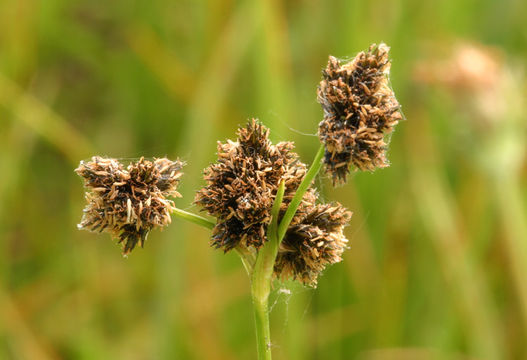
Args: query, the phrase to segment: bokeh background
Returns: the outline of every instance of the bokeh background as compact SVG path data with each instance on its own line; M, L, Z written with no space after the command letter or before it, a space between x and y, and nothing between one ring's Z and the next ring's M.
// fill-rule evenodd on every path
M315 290L291 283L275 285L271 318L275 359L523 359L527 357L527 226L526 106L527 2L518 0L417 1L227 0L133 1L1 0L0 9L0 359L250 359L256 356L248 278L236 256L208 248L208 231L175 219L169 229L152 232L146 245L125 258L110 237L76 230L84 204L82 182L73 172L79 161L97 154L125 159L159 156L178 157L188 162L177 206L194 212L193 193L202 185L201 170L215 159L216 141L234 137L235 128L254 116L271 128L273 141L293 140L303 161L310 162L318 146L316 130L323 113L316 101L316 88L329 54L349 59L372 43L383 41L392 46L392 84L406 116L392 136L389 156L392 167L371 173L354 173L347 185L333 190L325 176L316 181L324 199L339 201L355 212L347 233L351 246L342 262L326 270Z

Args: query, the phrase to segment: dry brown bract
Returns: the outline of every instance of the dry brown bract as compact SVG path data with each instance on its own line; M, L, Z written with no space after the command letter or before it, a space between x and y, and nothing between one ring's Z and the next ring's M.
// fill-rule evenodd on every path
M316 205L310 207L300 221L290 226L280 246L274 269L274 276L283 280L291 278L298 280L307 285L316 286L317 278L327 265L342 261L342 252L346 249L348 241L345 237L343 230L350 220L353 214L337 203L336 204Z
M204 170L204 177L208 185L197 192L195 202L201 206L211 215L217 218L217 222L213 232L212 243L214 247L228 251L237 246L250 247L258 250L266 240L266 232L270 219L271 208L280 182L285 180L284 209L291 200L306 171L305 165L298 161L298 155L292 151L294 145L290 142L281 142L275 145L270 142L268 129L254 119L249 122L245 128L240 128L237 133L238 138L236 142L228 141L224 143L218 142L218 161ZM304 201L314 195L310 192L305 196Z
M131 252L138 243L142 247L150 230L157 226L161 227L168 225L171 221L170 212L174 206L173 201L167 199L168 196L181 197L176 190L184 163L178 160L172 161L165 158L149 161L142 158L138 161L130 164L126 169L118 160L98 157L93 157L91 161L86 162L82 161L76 171L85 181L87 203L79 228L92 231L107 232L123 244L123 255Z
M388 83L390 64L388 57L389 47L382 43L378 46L372 45L367 52L361 52L349 63L341 65L339 60L330 56L327 68L323 72L323 79L320 83L317 93L318 101L322 106L324 111L324 119L319 125L319 138L325 144L326 152L325 157L326 171L333 176L333 184L344 183L349 172L351 164L362 170L372 170L388 166L386 155L387 144L384 138L385 134L390 133L401 118L400 107Z

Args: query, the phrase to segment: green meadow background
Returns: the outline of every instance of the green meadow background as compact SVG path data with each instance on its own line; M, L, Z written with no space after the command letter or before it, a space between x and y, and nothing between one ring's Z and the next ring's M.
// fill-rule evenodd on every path
M84 204L82 182L73 171L80 161L96 154L129 160L142 156L180 158L188 162L180 188L183 195L175 204L190 211L199 211L192 203L194 192L202 186L201 170L216 158L216 141L234 137L237 126L256 116L271 129L272 141L293 140L302 160L309 164L318 146L316 131L323 114L316 100L316 88L329 54L348 59L375 42L384 41L392 47L392 85L406 116L392 136L389 154L391 167L371 173L354 172L348 184L334 190L325 176L315 182L325 201L337 200L355 213L346 233L351 242L342 262L329 268L320 278L317 290L290 283L274 285L271 320L275 359L527 359L527 218L526 111L527 2L517 0L395 1L307 0L175 0L130 1L0 0L0 359L254 359L256 350L248 279L237 256L210 249L208 231L174 218L171 227L151 233L144 249L138 249L125 259L111 237L77 230ZM447 82L454 71L447 66L441 76L433 76L435 65L448 63L461 43L489 49L506 72L488 75L470 55L459 66L478 72L481 81L468 87ZM491 95L476 103L482 93Z

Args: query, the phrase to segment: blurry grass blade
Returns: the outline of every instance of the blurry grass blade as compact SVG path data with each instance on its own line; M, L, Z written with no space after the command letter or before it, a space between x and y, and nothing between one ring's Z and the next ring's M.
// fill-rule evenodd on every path
M49 107L30 94L26 93L21 89L12 81L0 74L0 105L12 111L14 116L61 151L73 164L77 164L80 159L85 158L92 152L92 148L86 138L64 119L51 110Z
M186 138L192 141L199 139L210 139L212 133L215 129L229 92L229 88L240 65L243 56L248 48L257 28L261 25L250 16L254 5L250 0L240 4L233 14L210 54L209 58L205 63L198 79L196 89L190 105L188 119L188 134ZM194 159L194 163L203 165L203 154ZM196 141L196 148L201 148L200 141ZM196 155L205 153L202 151L196 151ZM188 145L183 148L190 148Z
M255 50L253 50L256 67L255 75L258 107L257 112L261 114L267 114L271 112L272 116L267 116L266 123L276 132L281 134L286 128L284 124L288 123L294 127L297 120L296 111L296 93L293 81L289 37L284 7L286 6L282 1L272 0L259 0L254 2L254 19L261 23L257 33L258 39Z
M361 353L358 359L361 360L418 360L422 359L431 360L477 360L475 359L464 355L455 351L449 352L441 349L421 347L392 347L394 348L373 349L369 349Z
M524 326L524 335L527 335L527 282L525 278L527 263L527 218L525 208L522 200L524 197L521 190L520 181L514 175L497 177L493 185L494 195L498 206L504 232L505 243L507 254L509 258L509 264L516 289L518 300L520 303Z
M315 334L317 335L305 339L310 348L315 348L324 349L330 344L334 344L346 337L348 337L365 330L364 325L358 320L361 318L359 308L355 305L351 305L332 310L330 310L314 316L303 325L309 329L304 331L305 334ZM338 323L345 320L346 325L344 328L334 327L335 323ZM320 331L320 329L324 329L324 331Z
M505 68L500 79L504 103L503 112L496 112L494 121L495 127L489 132L487 141L483 141L484 152L488 157L486 163L482 161L490 172L493 193L498 207L504 231L505 245L515 286L523 317L524 327L523 337L527 336L527 282L524 277L527 272L527 214L524 201L525 197L522 191L522 168L527 157L527 130L524 100L527 95L525 84L526 77L521 69L512 68Z
M36 333L34 333L24 319L22 315L9 295L0 288L0 317L2 321L0 325L0 330L2 330L2 334L10 335L17 340L13 342L13 348L16 358L47 360L58 359L60 358L47 347L43 344Z
M186 103L191 100L195 85L194 79L189 70L180 60L175 53L171 52L156 34L155 32L147 27L138 25L128 29L126 32L127 41L132 49L146 65L157 77L175 98Z
M457 294L453 299L457 301L466 322L467 330L466 335L470 345L471 355L480 356L486 359L503 359L503 339L499 324L485 279L485 275L482 269L476 265L469 253L466 240L462 238L462 234L457 224L457 212L451 194L442 180L438 166L429 165L431 160L438 156L433 147L428 128L421 122L421 127L414 125L413 131L420 136L409 134L413 139L420 138L418 143L414 140L406 142L415 145L408 152L411 160L410 171L410 180L414 193L416 205L426 229L439 258L444 274L452 288L451 294Z
M241 64L241 60L252 40L257 25L250 16L253 5L250 0L239 4L230 17L224 29L217 37L217 41L210 52L200 49L201 43L196 43L196 51L209 54L199 72L193 75L193 90L190 94L188 112L185 122L184 132L176 150L192 154L193 161L187 166L185 184L198 184L201 180L201 169L208 160L209 155L214 146L214 135L218 128L218 124L236 73ZM203 263L213 263L213 252L201 253L200 261L192 261L183 267L184 262L191 250L174 241L166 245L160 253L157 265L159 288L157 306L160 315L175 307L181 307L177 300L181 291L182 284L186 282L184 274L196 272ZM165 358L172 357L169 350L173 345L175 336L185 336L185 340L192 344L203 343L202 338L180 329L174 330L174 325L171 318L158 315L155 332L156 346L159 350L158 357ZM178 232L179 239L191 238L191 227L183 223ZM181 192L184 198L191 198L194 192L183 184ZM181 265L174 267L175 260L174 253L178 254L177 259ZM209 324L209 327L214 328L215 324ZM206 144L212 144L209 149Z

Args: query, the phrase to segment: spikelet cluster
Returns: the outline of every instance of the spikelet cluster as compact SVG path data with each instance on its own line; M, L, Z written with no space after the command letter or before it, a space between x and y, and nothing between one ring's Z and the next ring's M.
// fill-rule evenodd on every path
M317 92L317 98L324 111L324 119L320 122L318 134L326 149L325 158L326 171L331 175L334 184L343 184L352 164L360 170L372 170L388 166L386 155L387 142L384 138L386 134L390 133L401 118L400 107L389 85L388 77L391 63L388 58L389 47L382 43L378 46L372 45L367 52L361 52L350 62L343 65L334 57L330 56L327 67L323 72L323 79L320 83Z
M353 214L336 202L335 204L325 204L311 205L304 211L304 215L291 224L280 246L274 268L274 276L281 279L293 279L298 280L306 285L315 286L317 282L317 277L327 266L341 261L343 252L347 247L348 241L344 235L343 230L350 220Z
M218 144L218 161L205 169L204 175L207 185L197 193L195 202L218 220L212 234L211 245L226 252L236 247L242 247L254 252L259 250L267 240L267 229L271 219L271 210L280 181L285 181L285 191L280 210L280 221L306 172L306 166L298 160L298 155L292 151L294 146L289 142L281 142L275 145L270 142L268 129L254 119L237 131L238 138L236 142L230 141ZM327 265L340 261L347 242L342 231L352 215L338 204L334 205L315 205L319 194L311 187L305 194L299 207L280 246L274 273L275 277L283 279L293 278L309 285L315 285L317 276Z
M126 167L115 159L96 157L86 162L82 161L75 172L84 179L87 190L85 197L87 201L83 216L79 225L79 229L109 233L123 245L123 255L131 252L137 244L143 246L148 234L153 228L167 226L171 221L170 213L174 206L173 202L167 198L181 196L176 190L184 163L178 160L174 161L162 158L151 161L142 158L138 161L130 164Z
M294 145L290 142L281 142L275 145L269 140L269 130L253 118L246 126L238 130L236 143L229 140L225 143L218 142L218 161L204 170L204 175L207 185L196 193L195 203L217 219L212 238L212 246L222 249L226 252L238 246L259 249L266 240L266 232L271 216L271 209L280 181L285 181L284 207L289 203L306 172L306 166L298 160L297 154L292 151ZM314 195L306 194L305 200Z

